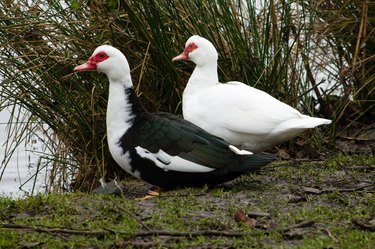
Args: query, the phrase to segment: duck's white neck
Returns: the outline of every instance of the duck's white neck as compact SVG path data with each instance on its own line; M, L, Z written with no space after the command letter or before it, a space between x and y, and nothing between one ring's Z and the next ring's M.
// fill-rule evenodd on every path
M108 141L110 145L117 143L126 132L133 124L134 120L138 114L142 111L135 94L130 77L122 80L118 82L114 82L110 80L106 122L107 128L107 135Z
M215 60L215 62L204 64L206 65L196 65L196 66L188 82L184 91L184 95L187 94L193 94L208 87L210 87L219 83L217 69L217 63Z

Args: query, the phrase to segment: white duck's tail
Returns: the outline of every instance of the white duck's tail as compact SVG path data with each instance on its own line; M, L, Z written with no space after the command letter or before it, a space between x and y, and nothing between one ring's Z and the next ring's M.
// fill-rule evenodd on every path
M327 124L331 124L332 121L328 119L312 117L305 115L303 115L303 118L301 120L301 125L306 125L302 128L313 128L322 125Z
M296 135L305 129L314 128L318 126L326 124L330 124L332 121L327 119L312 117L306 115L302 115L301 117L290 119L284 122L277 126L273 133L277 134L278 133L285 135L287 136L285 137L292 137ZM288 135L286 135L290 133L292 134Z

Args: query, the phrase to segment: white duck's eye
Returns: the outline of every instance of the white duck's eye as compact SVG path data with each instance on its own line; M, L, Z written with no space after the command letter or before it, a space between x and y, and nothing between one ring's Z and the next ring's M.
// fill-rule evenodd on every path
M95 56L96 60L100 62L105 60L109 57L108 56L105 52L101 52L99 53Z
M198 48L196 44L193 42L189 44L188 44L186 48L185 47L185 51L190 52L191 52Z

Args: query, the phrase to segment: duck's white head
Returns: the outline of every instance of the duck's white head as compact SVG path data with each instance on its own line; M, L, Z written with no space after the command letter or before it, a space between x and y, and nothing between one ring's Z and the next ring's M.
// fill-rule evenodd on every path
M185 60L189 60L193 61L196 65L201 66L203 66L209 63L216 63L218 59L218 54L215 48L211 42L204 38L197 35L192 35L188 40L185 45L185 48L182 54L173 58L172 61Z
M126 58L122 52L116 48L109 45L103 45L96 48L92 55L87 61L87 62L74 68L74 71L90 71L95 70L102 73L106 74L110 81L111 82L120 82L124 83L124 81L128 81L130 77L130 69L129 64Z

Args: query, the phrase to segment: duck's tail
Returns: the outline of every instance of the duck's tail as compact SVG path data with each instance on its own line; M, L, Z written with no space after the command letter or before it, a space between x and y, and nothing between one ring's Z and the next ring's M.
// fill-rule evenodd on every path
M305 128L313 128L321 125L328 124L329 124L333 121L331 120L322 118L312 117L305 115L303 116L305 117L301 119L301 124L305 125L304 129Z
M290 119L284 122L275 128L272 132L272 133L277 134L279 133L283 135L288 134L292 134L286 136L287 138L292 137L293 137L304 130L305 129L314 128L318 126L326 124L330 124L332 121L327 119L321 118L312 117L305 115L302 116L302 117Z
M254 154L250 155L239 155L240 159L240 164L233 168L234 173L235 172L251 172L256 171L260 169L264 166L268 164L277 159L278 158L274 155L268 154Z

